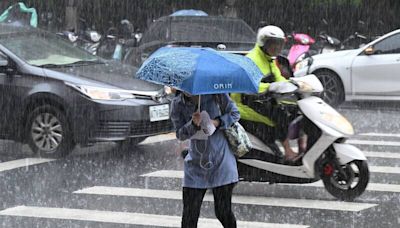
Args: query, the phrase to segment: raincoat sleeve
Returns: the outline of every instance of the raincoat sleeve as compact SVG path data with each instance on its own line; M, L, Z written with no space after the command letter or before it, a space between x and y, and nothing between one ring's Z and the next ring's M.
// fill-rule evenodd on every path
M232 124L240 120L240 114L238 109L236 105L230 98L228 94L225 94L221 96L223 100L223 103L226 104L225 109L223 112L224 113L223 115L219 117L220 121L219 129L226 129L232 126Z
M190 138L195 134L197 130L193 123L192 125L192 119L185 123L185 119L182 112L184 111L174 99L172 103L171 114L171 120L173 124L176 131L176 138L182 141L186 140Z
M231 96L232 100L236 103L237 107L239 110L241 119L257 122L260 122L265 124L269 126L275 126L272 120L269 119L269 118L258 113L254 110L248 106L243 104L241 101L241 94L236 93L232 93ZM264 84L268 84L270 83L266 83Z

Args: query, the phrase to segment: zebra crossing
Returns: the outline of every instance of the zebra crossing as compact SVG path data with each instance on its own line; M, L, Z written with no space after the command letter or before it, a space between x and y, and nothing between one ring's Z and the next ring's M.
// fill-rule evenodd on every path
M326 192L321 181L308 184L281 184L271 185L264 183L256 183L240 182L235 189L233 199L234 210L238 220L238 227L279 227L287 228L308 227L362 227L371 220L370 215L378 212L394 197L399 197L400 189L400 137L389 134L371 134L358 135L347 142L360 147L368 158L371 175L370 182L364 194L354 202L345 202L336 200ZM39 204L16 204L0 210L0 226L9 227L1 222L11 218L30 221L37 219L53 221L71 221L71 224L85 222L83 227L102 227L101 224L108 224L103 227L119 227L117 225L133 227L180 227L181 199L181 181L183 174L181 169L161 169L138 174L141 183L134 186L120 186L90 185L79 187L69 193L72 201L65 205L43 206ZM213 196L208 192L204 199L199 227L222 227L213 214ZM8 172L30 166L39 166L55 160L27 158L14 161L0 162L0 173ZM157 147L159 142L167 140L175 140L172 135L166 135L157 138L146 140L142 146ZM392 227L400 227L400 221L396 220ZM85 199L86 205L79 204L79 199Z

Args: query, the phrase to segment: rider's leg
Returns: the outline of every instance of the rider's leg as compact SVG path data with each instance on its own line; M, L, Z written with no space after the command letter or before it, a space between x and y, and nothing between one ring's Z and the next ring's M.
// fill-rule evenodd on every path
M281 142L284 149L285 157L286 160L291 160L295 159L298 155L298 153L294 152L289 143L289 138L287 138L282 141Z

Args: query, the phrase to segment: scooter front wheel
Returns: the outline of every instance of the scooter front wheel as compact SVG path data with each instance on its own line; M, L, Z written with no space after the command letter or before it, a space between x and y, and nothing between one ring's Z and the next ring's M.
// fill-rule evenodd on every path
M369 181L369 171L367 161L355 160L341 166L342 170L337 169L333 164L329 163L325 164L323 168L322 179L325 187L328 192L335 197L341 200L348 201L353 201L357 197L361 195L365 190Z

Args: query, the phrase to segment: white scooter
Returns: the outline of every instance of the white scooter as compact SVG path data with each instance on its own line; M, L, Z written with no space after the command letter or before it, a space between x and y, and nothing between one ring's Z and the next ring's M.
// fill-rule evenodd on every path
M313 75L309 75L304 77L292 78L290 82L281 82L271 83L269 91L272 95L273 99L282 99L290 95L296 98L300 113L303 129L308 138L307 150L302 157L299 164L295 165L287 165L277 162L276 156L268 146L254 136L249 134L253 147L252 151L238 159L238 168L241 181L250 181L276 183L308 183L315 182L321 179L327 191L338 199L343 200L350 201L359 196L364 192L369 181L369 171L366 157L360 150L352 145L346 143L346 139L354 134L353 127L343 116L317 96L313 96L314 93L319 93L323 91L322 83Z

